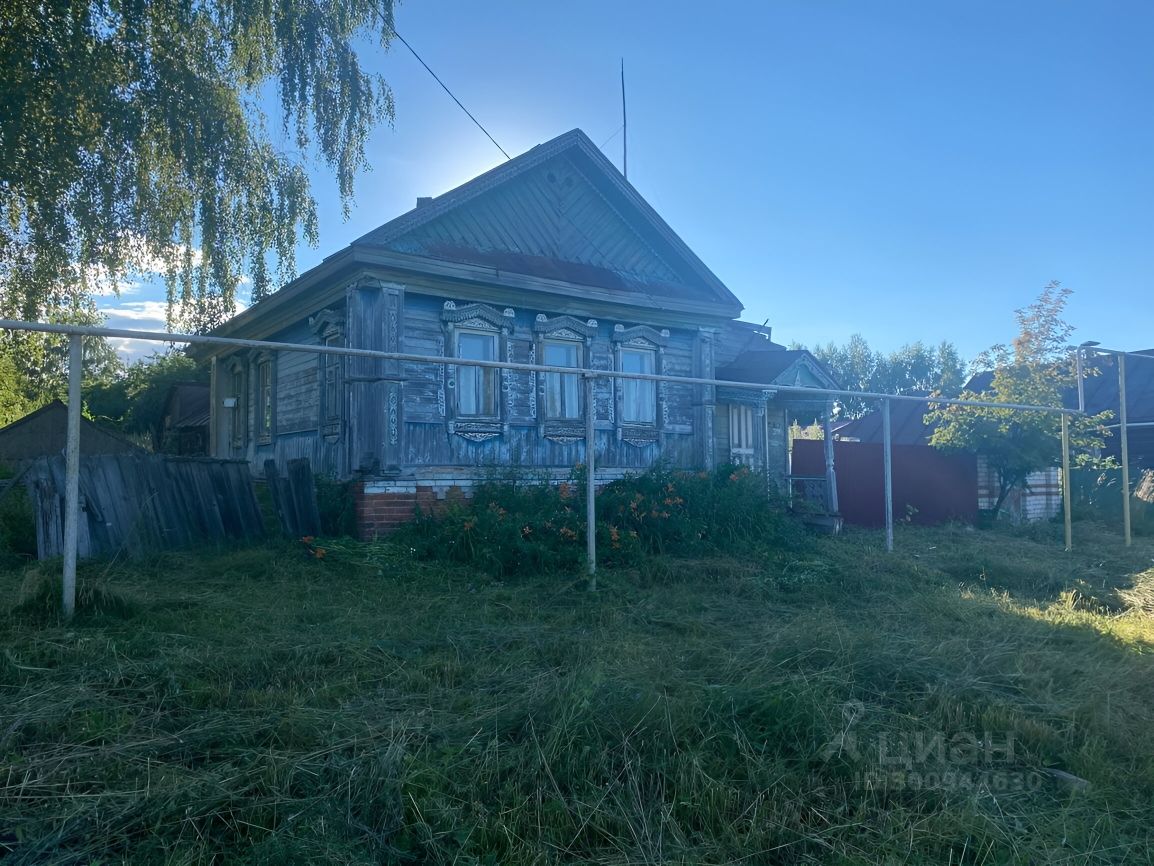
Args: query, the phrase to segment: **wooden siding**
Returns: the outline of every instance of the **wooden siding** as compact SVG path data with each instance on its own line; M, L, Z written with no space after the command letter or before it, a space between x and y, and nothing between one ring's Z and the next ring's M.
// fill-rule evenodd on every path
M512 463L529 468L564 467L583 461L584 442L563 443L540 435L539 424L544 408L538 394L536 373L510 371L501 377L501 410L506 429L502 436L478 443L450 432L454 395L448 384L450 376L444 365L407 362L402 365L404 405L401 467L442 466L471 467L486 463L507 465ZM595 382L595 416L598 427L598 462L612 467L644 468L660 457L676 465L694 467L700 461L694 460L694 417L697 386L664 385L658 388L664 410L659 409L660 443L638 446L625 441L617 429L614 406L615 381L606 379ZM445 300L464 305L467 299L406 294L402 328L403 351L433 356L453 354L443 318ZM513 310L512 327L503 343L502 360L527 363L539 363L533 325L540 313L551 317L554 312L530 308ZM695 334L689 331L672 331L662 354L666 373L692 375ZM612 336L615 325L634 322L601 321L589 343L587 361L592 369L611 370L614 362Z
M335 476L347 474L345 435L322 436L320 430L323 401L322 396L321 355L307 352L281 352L272 357L274 411L271 435L268 442L260 442L256 435L259 400L257 389L257 368L264 354L246 350L224 357L217 362L217 386L213 409L217 431L215 457L248 460L256 474L261 474L265 459L274 459L279 466L287 466L288 461L306 457L319 471ZM272 341L317 345L323 341L306 319L273 335ZM231 411L242 413L245 435L241 444L235 444L228 410L222 408L221 402L225 397L238 399L240 405ZM244 394L232 394L232 371L238 364L245 377Z
M503 251L546 260L589 265L646 280L676 283L684 279L629 224L567 156L561 155L521 176L516 183L496 187L390 243L397 251L424 254L470 251Z
M243 352L219 360L216 403L229 394L232 362L239 361L248 378L242 406L245 442L235 447L225 424L217 429L217 456L247 458L258 475L269 458L284 470L290 460L307 459L319 472L340 477L403 479L426 473L470 479L485 467L519 467L530 473L563 471L586 461L583 421L545 422L543 388L536 374L511 370L500 374L500 417L485 430L471 427L468 419L455 419L452 365L348 358L343 363L341 425L325 434L323 356L313 353L282 352L273 360L275 409L272 435L266 443L256 437L259 400L255 385L260 352ZM704 468L730 460L726 403L716 403L715 388L659 382L656 425L636 431L621 425L619 380L599 379L593 386L598 468L608 473L643 470L659 460L684 469ZM345 304L328 306L329 317L343 323L347 346L437 356L453 356L452 327L468 327L474 301L465 287L445 286L443 295L364 275L348 285ZM678 376L713 376L716 330L687 323L682 327L645 329L623 306L621 316L594 320L578 315L583 363L596 370L612 370L621 340L650 335L662 372ZM545 321L573 312L529 306L505 307L493 305L481 309L498 338L500 360L538 363ZM772 410L770 443L764 442L764 415L757 416L756 459L774 481L784 474L786 442L780 409ZM275 340L320 345L324 338L307 318L270 336Z
M295 433L311 433L319 430L321 395L319 385L319 371L320 355L300 352L285 352L278 354L274 364L275 387L274 432L277 436ZM303 327L299 325L280 335L276 339L290 342L309 343L319 342L307 324Z

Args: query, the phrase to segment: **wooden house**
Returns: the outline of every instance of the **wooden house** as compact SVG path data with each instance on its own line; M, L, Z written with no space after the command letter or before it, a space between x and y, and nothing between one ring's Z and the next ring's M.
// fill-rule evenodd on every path
M723 369L736 381L830 387L829 375L806 353L785 353L765 329L738 322L742 303L683 242L581 131L574 129L437 198L419 199L416 208L367 234L216 330L223 336L472 359L713 378ZM508 371L297 352L237 351L217 347L200 350L212 363L211 453L219 457L245 457L259 473L265 461L308 457L318 471L359 482L361 526L369 534L411 516L414 504L435 501L511 465L560 479L585 460L585 412L594 413L598 477L606 481L660 462L695 470L730 461L747 463L782 485L786 470L786 412L796 400L781 393L599 378L591 406L586 406L578 375Z
M207 456L209 452L210 388L207 384L189 382L172 385L166 397L162 420L161 449L164 453L186 456Z

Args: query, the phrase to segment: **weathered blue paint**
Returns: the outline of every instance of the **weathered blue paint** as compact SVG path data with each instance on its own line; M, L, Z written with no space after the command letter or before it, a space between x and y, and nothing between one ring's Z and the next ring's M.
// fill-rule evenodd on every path
M222 328L222 333L318 345L336 339L351 347L453 357L462 330L493 335L500 360L541 362L546 339L563 339L578 347L582 367L616 370L623 350L652 350L657 372L709 378L753 349L763 352L780 350L765 333L732 322L741 305L581 133L569 133L367 234L350 249ZM557 475L586 460L584 419L546 419L546 384L533 373L502 371L498 376L497 413L488 418L457 415L458 367L346 357L337 372L326 370L322 356L296 353L273 359L273 422L267 436L260 436L259 353L218 354L213 413L218 454L245 457L255 466L307 456L319 470L341 478L379 479L405 491L419 483L467 484L502 466ZM652 423L626 424L621 381L602 378L593 386L596 464L607 476L645 469L659 460L675 468L698 469L729 459L726 395L709 386L658 384ZM776 472L785 430L761 398L756 452L759 465ZM806 382L815 377L809 363L774 372Z

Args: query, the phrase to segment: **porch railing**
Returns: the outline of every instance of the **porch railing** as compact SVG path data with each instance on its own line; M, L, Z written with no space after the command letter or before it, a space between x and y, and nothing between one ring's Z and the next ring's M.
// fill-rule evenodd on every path
M828 479L823 476L807 476L791 475L787 477L790 502L793 507L802 507L808 510L817 510L824 514L832 512Z

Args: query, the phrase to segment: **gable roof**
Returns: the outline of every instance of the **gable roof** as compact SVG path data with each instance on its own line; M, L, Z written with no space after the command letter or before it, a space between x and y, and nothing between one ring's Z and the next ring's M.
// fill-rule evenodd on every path
M275 292L212 330L218 336L267 337L317 308L344 296L343 278L380 269L519 291L549 293L563 297L567 306L618 304L685 315L732 319L740 315L742 304L638 193L583 132L574 129L511 160L365 234ZM203 357L226 353L222 347L194 346L189 351Z
M717 369L716 377L721 380L741 382L774 384L786 386L816 387L836 389L840 386L822 364L808 350L767 349L760 348L742 352L730 363Z
M924 418L930 410L926 403L903 400L890 400L892 443L896 445L928 445L935 427L924 423ZM876 443L884 441L882 412L873 410L857 418L836 425L834 429L835 438L845 441Z
M55 400L0 429L0 460L21 460L59 454L65 450L67 433L67 406L59 400ZM112 432L103 429L87 419L81 416L80 449L81 455L98 455L142 453L144 449Z
M610 289L629 300L629 295L656 296L718 304L734 317L741 311L741 303L690 249L581 130L576 129L537 146L441 196L422 201L421 205L355 240L353 247L371 248L466 263L527 275Z

